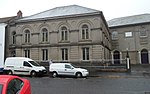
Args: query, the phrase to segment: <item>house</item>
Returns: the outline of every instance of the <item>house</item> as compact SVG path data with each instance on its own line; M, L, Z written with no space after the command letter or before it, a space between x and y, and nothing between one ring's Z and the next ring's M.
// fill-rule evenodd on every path
M108 26L103 14L102 11L92 9L76 5L68 5L70 6L66 6L58 7L48 10L29 16L25 17L21 17L21 16L10 24L9 23L8 41L8 56L22 56L31 58L35 60L42 61L46 61L51 59L56 62L90 62L101 61L104 59L110 59L111 45L111 38ZM22 13L19 14L22 15Z

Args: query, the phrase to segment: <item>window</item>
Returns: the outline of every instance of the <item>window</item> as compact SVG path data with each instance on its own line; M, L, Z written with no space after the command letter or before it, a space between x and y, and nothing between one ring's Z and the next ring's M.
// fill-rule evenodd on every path
M48 40L48 30L45 28L43 28L42 31L42 42L47 42Z
M67 40L68 40L68 31L66 27L65 26L61 28L61 39L62 41Z
M12 44L16 44L16 33L15 30L12 34Z
M113 33L112 31L112 40L114 40L118 39L118 32L114 31Z
M21 90L21 89L23 85L24 84L22 80L18 79L14 79L12 80L8 83L8 87L6 92L8 92L5 94L18 94L19 90Z
M29 30L25 30L25 43L29 43L30 41L30 31Z
M4 85L0 84L0 94L2 94L3 86Z
M89 39L89 29L87 25L83 25L82 28L82 32L81 30L82 34L82 39Z
M12 57L16 57L16 51L14 49L12 52L11 50L11 55Z
M71 66L66 64L65 67L65 68L69 69L73 68Z
M132 37L132 35L133 37L132 32L125 32L125 37Z
M82 54L83 60L89 60L89 48L82 48Z
M140 30L140 37L146 37L147 35L147 34L146 30L142 30L141 32Z
M42 60L48 60L48 49L43 49L42 52Z
M30 58L30 50L26 49L28 50L24 50L24 56Z
M23 66L30 67L32 67L28 62L24 61Z
M68 60L68 49L67 48L63 48L62 51L62 60Z

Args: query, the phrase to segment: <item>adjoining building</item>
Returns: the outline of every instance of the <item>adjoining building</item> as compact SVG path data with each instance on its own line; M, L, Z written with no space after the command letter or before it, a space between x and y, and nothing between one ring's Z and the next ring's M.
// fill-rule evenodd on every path
M90 62L101 61L105 59L110 59L111 57L111 39L109 29L107 25L107 23L102 12L103 11L100 11L76 5L71 5L69 6L57 7L49 10L32 15L31 16L23 17L20 16L20 19L18 19L9 24L9 29L7 35L7 53L8 51L7 56L22 56L31 58L35 60L42 61L52 60L58 62ZM22 15L22 13L19 14Z
M127 50L129 53L129 54L131 61L132 64L150 64L150 29L150 14L140 14L142 15L137 15L125 17L117 18L113 19L109 21L108 22L108 26L109 24L110 31L112 35L112 59L119 59L125 58ZM115 62L113 63L118 63L120 64L122 62Z
M13 17L8 17L0 18L0 53L1 51L0 58L0 73L3 69L3 66L5 58L6 58L6 54L7 50L6 48L7 44L6 46L7 41L6 40L7 36L6 35L8 31L8 24L9 24L14 20L18 18L17 16L11 16Z

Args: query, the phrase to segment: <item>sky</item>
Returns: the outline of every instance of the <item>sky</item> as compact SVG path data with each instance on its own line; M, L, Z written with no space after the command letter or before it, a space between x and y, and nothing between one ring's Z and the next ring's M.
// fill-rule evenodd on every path
M112 19L115 18L127 16L137 15L141 14L150 13L150 0L0 0L0 18L4 17L15 16L16 16L18 11L21 10L22 12L24 17L27 16L29 16L43 11L51 9L57 7L71 5L77 5L89 8L98 10L103 12L104 16L107 21Z

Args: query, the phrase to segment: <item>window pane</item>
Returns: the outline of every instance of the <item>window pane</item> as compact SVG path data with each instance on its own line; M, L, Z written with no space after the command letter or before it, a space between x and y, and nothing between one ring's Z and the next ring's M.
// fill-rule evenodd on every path
M125 37L132 37L132 32L125 32Z
M85 32L86 31L82 30L82 39L85 39Z

